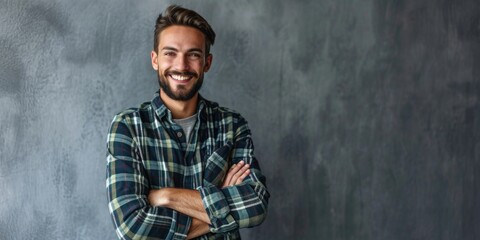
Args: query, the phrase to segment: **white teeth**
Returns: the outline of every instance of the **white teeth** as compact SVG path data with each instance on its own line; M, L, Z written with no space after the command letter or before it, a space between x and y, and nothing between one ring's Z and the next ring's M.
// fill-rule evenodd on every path
M190 76L178 75L171 75L172 78L176 80L183 81L187 80L191 77Z

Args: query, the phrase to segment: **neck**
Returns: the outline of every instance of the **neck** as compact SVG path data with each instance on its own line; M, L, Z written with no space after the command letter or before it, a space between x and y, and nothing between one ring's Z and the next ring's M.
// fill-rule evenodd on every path
M197 106L198 100L198 93L193 97L189 100L185 101L180 101L169 98L161 89L160 92L160 97L165 105L171 112L174 119L181 119L189 117L195 114Z

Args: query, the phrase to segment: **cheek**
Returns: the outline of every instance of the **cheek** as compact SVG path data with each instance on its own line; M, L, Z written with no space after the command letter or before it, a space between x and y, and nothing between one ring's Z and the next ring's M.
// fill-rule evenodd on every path
M203 61L195 61L197 62L193 62L190 66L198 72L203 72L205 69L205 65Z
M164 71L169 69L171 65L169 62L165 61L160 61L158 67L159 65L159 70Z

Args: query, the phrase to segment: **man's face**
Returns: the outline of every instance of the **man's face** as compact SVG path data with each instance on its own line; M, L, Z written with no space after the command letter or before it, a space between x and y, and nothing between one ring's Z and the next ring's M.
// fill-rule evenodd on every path
M196 96L202 84L204 75L210 68L212 57L211 55L205 56L205 38L202 32L192 27L174 25L165 29L160 33L159 40L158 53L152 51L151 55L153 68L157 70L161 91L170 99L180 101L187 101Z

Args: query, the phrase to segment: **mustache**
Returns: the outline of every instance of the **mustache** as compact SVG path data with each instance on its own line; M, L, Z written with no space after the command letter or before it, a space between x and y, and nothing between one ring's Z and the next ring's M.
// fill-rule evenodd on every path
M198 78L198 74L194 73L196 72L184 71L167 71L165 75L180 75L189 76L193 77Z

